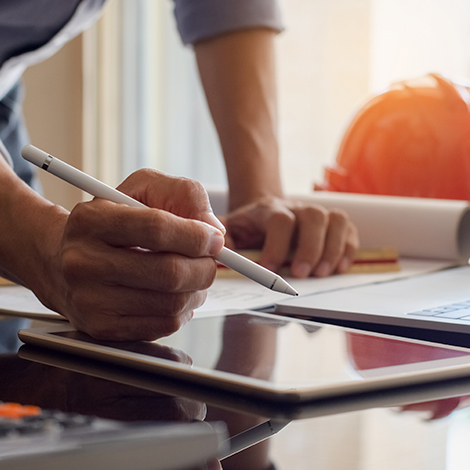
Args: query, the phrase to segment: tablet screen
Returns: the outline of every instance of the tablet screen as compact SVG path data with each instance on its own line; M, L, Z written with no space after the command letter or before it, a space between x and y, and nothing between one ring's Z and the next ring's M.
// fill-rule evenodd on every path
M78 331L59 331L52 334L60 337L150 357L154 357L189 365L195 370L219 370L288 387L302 387L336 383L364 377L376 377L434 369L451 364L470 364L470 352L460 348L448 348L427 343L353 331L348 329L301 320L247 313L233 315L196 318L172 336L152 342L121 342L96 340Z
M254 312L241 312L201 318L195 318L174 335L154 342L122 342L98 341L67 326L56 326L40 329L23 330L20 336L23 341L149 372L172 378L207 385L226 392L235 391L250 398L289 400L299 402L372 390L382 387L400 386L424 381L448 379L450 369L470 376L470 352L462 348L450 348L417 341L406 340L302 320Z

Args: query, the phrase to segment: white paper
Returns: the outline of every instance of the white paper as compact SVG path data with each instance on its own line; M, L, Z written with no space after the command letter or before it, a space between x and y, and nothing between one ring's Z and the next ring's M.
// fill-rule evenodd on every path
M0 286L0 316L5 315L11 316L12 315L38 319L51 320L65 320L65 318L53 311L45 307L30 290L22 286L16 285L12 286Z
M455 265L455 263L437 260L413 259L400 259L401 270L397 272L348 274L336 275L325 278L313 278L303 279L285 278L301 295L331 291L360 285L387 281L431 272ZM286 294L274 292L248 279L242 278L215 279L215 283L208 289L208 296L205 304L196 311L197 316L204 315L226 309L263 309L274 305L277 301L286 299Z
M445 260L456 260L462 263L466 263L470 257L470 210L469 203L465 201L389 196L377 196L318 191L300 199L320 204L329 209L338 208L345 210L358 228L361 246L367 248L391 246L397 249L400 256L405 257L438 259Z

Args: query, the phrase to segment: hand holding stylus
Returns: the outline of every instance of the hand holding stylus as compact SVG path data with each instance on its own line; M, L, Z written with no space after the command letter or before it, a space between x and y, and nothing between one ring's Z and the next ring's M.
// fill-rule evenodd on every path
M52 301L49 293L39 292L38 296L46 305L67 317L74 326L96 337L108 339L154 339L175 332L192 317L193 311L205 301L207 288L212 284L216 271L215 256L220 254L223 247L223 234L214 217L204 188L196 182L183 178L173 178L151 170L140 170L130 176L116 190L100 183L98 187L110 189L114 198L118 193L123 200L110 201L109 194L97 193L96 188L83 187L81 176L78 181L71 179L84 174L74 169L66 180L97 196L93 201L78 204L64 222L63 217L57 229L61 241L50 244L58 247L52 255L56 268L51 276L59 277L60 281L50 283L59 291ZM59 160L50 161L52 157L33 147L26 147L23 153L33 150L33 155L49 156L49 162L42 161L50 171ZM84 181L95 185L97 180L87 177Z
M223 246L223 235L217 227L188 216L202 216L200 209L207 207L204 195L192 181L180 179L171 179L157 172L142 170L133 174L122 183L119 189L152 205L153 209L135 208L98 198L88 202L77 204L68 216L64 226L59 228L60 243L52 242L55 270L50 275L54 280L52 286L62 282L55 290L54 304L49 304L50 294L45 299L46 306L61 313L78 329L96 338L118 340L151 340L174 333L192 318L193 311L205 302L207 289L213 282L216 272L215 256ZM159 188L158 195L153 191L154 186Z
M140 208L159 207L151 204L145 204L117 190L31 145L27 145L22 150L23 157L30 162L96 197L102 198L120 204L124 204L134 207ZM223 246L221 250L215 254L215 258L224 265L257 282L266 287L275 291L292 295L298 295L297 291L278 275ZM225 231L224 227L213 214L211 208L206 205L199 219L213 224L220 229ZM200 192L205 190L199 188Z

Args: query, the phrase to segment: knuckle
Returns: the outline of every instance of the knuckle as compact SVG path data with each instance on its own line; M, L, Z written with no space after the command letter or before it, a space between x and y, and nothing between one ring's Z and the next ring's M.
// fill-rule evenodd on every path
M164 291L171 293L175 293L179 292L182 288L186 277L184 275L184 268L182 268L179 258L177 256L169 254L165 257L164 261L160 267L160 275L162 287Z
M187 198L187 199L192 201L196 201L208 198L207 193L204 187L200 182L187 178L182 177L178 179L179 183L179 188L180 194Z
M81 202L77 204L72 210L69 215L67 223L67 233L72 234L77 232L81 232L82 227L86 227L89 223L90 216L93 212L93 206L88 203Z
M169 221L165 213L160 210L156 209L151 211L151 216L145 219L144 224L141 229L145 234L153 239L153 244L158 252L161 248L163 252L175 235L175 229Z
M190 239L191 241L191 252L193 256L198 257L202 256L207 255L209 242L209 234L206 228L202 225L195 221L189 220L185 221L188 225L191 224L192 226L191 231L192 235Z
M276 211L271 214L270 220L271 224L278 226L290 227L294 225L295 223L295 216L292 212L288 211Z
M321 206L317 205L300 204L294 209L297 219L301 222L307 222L309 221L315 224L320 224L324 225L328 223L329 219L329 213L327 209Z
M134 176L142 177L147 179L155 177L157 175L161 175L159 174L161 173L156 170L149 168L143 168L134 172Z
M143 181L151 181L151 179L160 174L157 170L155 170L148 168L143 168L135 171L128 176L118 187L118 189L126 193L137 184L139 184Z
M67 282L73 284L78 281L81 276L82 271L84 264L84 257L82 253L74 249L70 248L64 250L62 254L62 263L61 267L62 273L64 277Z
M175 295L207 289L213 282L215 278L217 270L217 266L215 260L210 257L193 259L189 258L183 258L177 255L167 254L163 260L156 269L154 277L159 279L159 291ZM171 307L172 310L182 310L176 306Z
M329 215L328 210L324 208L319 206L308 206L304 208L305 217L314 221L318 223L326 224L327 223L329 219Z
M216 277L217 273L217 263L211 258L207 258L207 267L204 268L204 277L202 277L201 281L200 289L204 290L209 288L213 283ZM207 294L207 292L204 298L204 299L204 301Z
M329 214L329 218L331 223L339 226L345 226L347 225L349 221L349 217L347 215L343 210L339 209L332 209Z

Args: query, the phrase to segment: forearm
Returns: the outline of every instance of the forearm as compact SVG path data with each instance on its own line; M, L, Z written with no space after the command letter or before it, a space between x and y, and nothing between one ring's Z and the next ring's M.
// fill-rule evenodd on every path
M48 273L51 269L49 249L56 242L65 223L68 213L63 209L54 205L40 196L19 179L4 160L0 157L0 274L41 294L45 289L43 280L48 277Z
M277 115L274 40L275 32L269 29L256 28L242 30L196 43L195 49L201 77L209 105L218 133L225 159L229 186L229 212L225 219L229 244L238 249L262 249L260 264L276 272L289 258L293 249L291 272L293 276L303 278L312 275L322 277L335 272L345 272L352 262L355 250L359 243L356 229L346 214L327 210L319 206L285 199L282 190L279 163L277 133Z
M200 74L209 106L219 137L226 165L230 194L230 209L234 209L257 199L267 196L282 197L282 192L278 156L277 127L277 111L274 44L275 32L268 29L250 29L216 37L196 44L195 49Z

